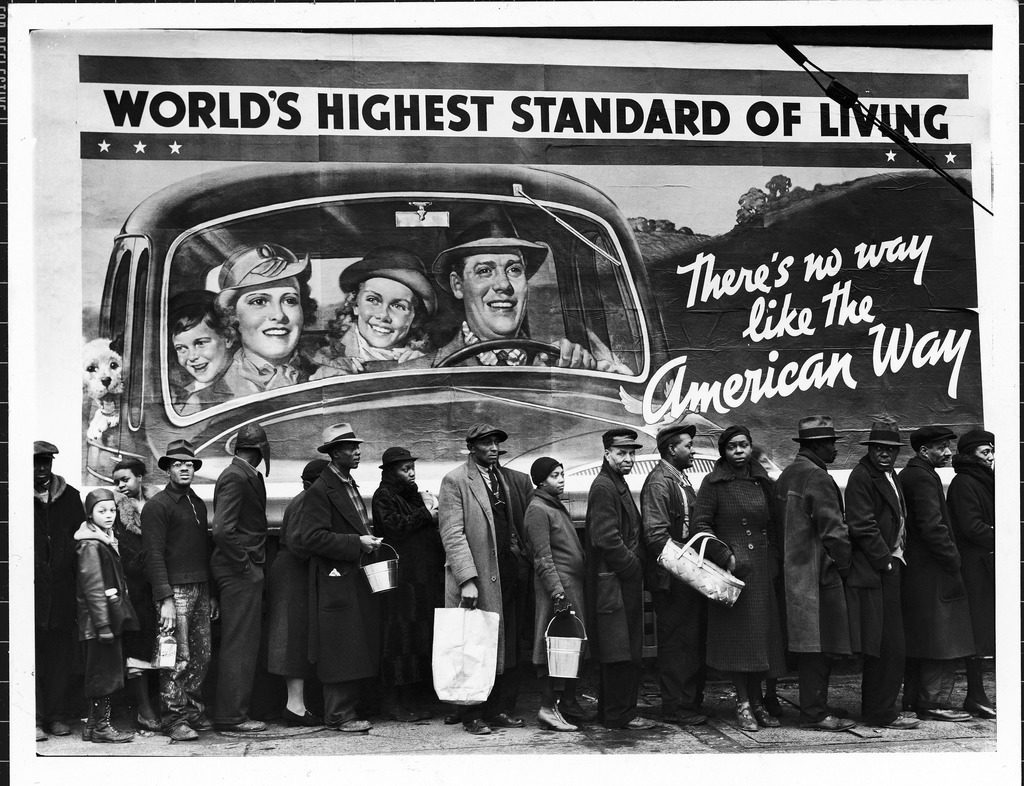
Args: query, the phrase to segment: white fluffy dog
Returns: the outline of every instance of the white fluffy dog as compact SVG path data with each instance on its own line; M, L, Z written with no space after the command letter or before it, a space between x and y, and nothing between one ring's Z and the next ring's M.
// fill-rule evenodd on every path
M119 423L119 411L120 397L123 391L123 365L121 355L111 348L111 340L99 338L86 343L83 352L83 388L86 395L96 406L87 430L87 440L92 441L102 441L105 433Z

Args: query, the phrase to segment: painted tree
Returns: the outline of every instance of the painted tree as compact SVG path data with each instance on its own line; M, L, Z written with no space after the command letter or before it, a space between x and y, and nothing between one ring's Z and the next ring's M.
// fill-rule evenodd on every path
M758 188L750 188L746 193L739 198L738 203L741 207L737 212L736 224L741 224L749 222L764 213L767 206L768 196L765 192Z
M791 179L783 174L777 174L770 179L765 186L769 193L769 199L776 200L788 194L792 185Z

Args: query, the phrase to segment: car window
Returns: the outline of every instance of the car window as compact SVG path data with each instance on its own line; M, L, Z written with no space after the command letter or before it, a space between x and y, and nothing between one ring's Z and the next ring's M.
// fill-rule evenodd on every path
M187 231L172 245L166 270L162 320L165 385L169 412L183 418L258 395L279 395L298 385L323 387L365 373L427 373L440 366L454 347L472 342L472 292L467 284L457 295L445 270L433 269L439 255L459 244L460 233L484 220L507 228L494 252L504 267L493 275L522 279L506 302L479 306L504 315L514 328L497 338L528 339L555 346L563 338L606 360L600 368L606 373L633 375L644 367L645 340L636 296L622 252L606 222L577 209L548 204L546 211L529 204L470 196L414 195L310 201L228 218ZM482 360L471 357L454 365L487 370ZM527 367L543 366L544 354L531 356ZM454 254L450 269L463 265L464 257ZM515 253L524 259L518 271ZM489 340L484 330L476 340Z

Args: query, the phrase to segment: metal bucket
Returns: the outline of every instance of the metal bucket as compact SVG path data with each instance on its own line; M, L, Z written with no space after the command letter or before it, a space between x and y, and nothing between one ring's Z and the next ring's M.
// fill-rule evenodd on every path
M567 637L550 635L551 626L558 617L554 617L549 622L545 631L545 638L547 657L548 675L552 677L574 679L578 677L585 645L587 639L584 626L574 612L570 612L570 617L579 626L580 636Z
M386 543L382 545L390 549L395 555L395 559L385 560L372 563L362 566L362 554L360 558L360 566L369 583L370 588L373 593L379 593L393 589L397 586L398 566L398 555L394 548Z

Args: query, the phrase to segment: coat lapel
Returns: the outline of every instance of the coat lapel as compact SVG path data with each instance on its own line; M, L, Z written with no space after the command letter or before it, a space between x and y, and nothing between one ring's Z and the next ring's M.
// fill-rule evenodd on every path
M471 492L483 511L489 526L493 532L493 516L490 501L485 483L480 470L474 460L470 457L465 466L467 478L467 482Z
M323 475L327 487L328 497L333 505L350 527L361 534L371 534L363 525L360 517L355 509L347 491L344 487L342 481L328 468Z

